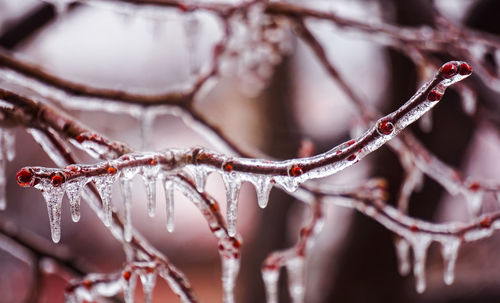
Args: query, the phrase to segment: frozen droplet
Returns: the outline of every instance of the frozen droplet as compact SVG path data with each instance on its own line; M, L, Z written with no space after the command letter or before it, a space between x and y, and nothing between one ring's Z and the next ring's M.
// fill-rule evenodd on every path
M257 198L259 207L264 208L267 206L270 192L273 186L273 183L271 182L271 178L257 176L252 182L254 184L257 194Z
M236 258L221 256L222 270L222 280L223 290L224 302L229 303L235 301L234 296L234 291L236 280L239 271L240 263L240 259Z
M412 249L413 247L414 263L413 271L416 281L416 289L418 293L423 293L426 287L425 268L426 259L427 255L427 250L431 242L431 237L427 235L419 235L411 240Z
M139 276L143 287L143 289L145 300L143 300L147 303L151 303L152 301L152 296L154 288L156 283L156 279L157 275L156 270L152 269L152 270L147 269L149 270L141 271L141 272Z
M102 219L105 226L110 226L112 218L112 206L111 202L112 192L112 185L116 179L115 175L102 175L104 176L95 177L94 180L97 189L100 195L102 202L103 211L103 215Z
M174 181L170 180L165 180L163 183L166 202L166 225L167 231L172 232L173 232L174 228Z
M266 268L262 270L262 276L265 287L266 293L266 302L269 303L278 303L278 283L279 277L280 271L279 273L279 268L275 269L268 269Z
M143 109L140 113L137 118L139 119L140 125L140 133L142 141L142 148L143 150L148 148L150 144L149 141L149 137L151 133L156 116L156 112L152 110L148 109Z
M47 205L50 226L51 232L51 236L54 243L58 243L60 241L61 231L61 226L60 228L61 220L61 207L62 201L64 194L64 186L55 187L48 185L43 189L42 193Z
M409 274L411 269L410 264L410 256L409 252L410 246L409 242L403 238L397 237L395 240L396 253L398 262L398 270L400 274L400 275L405 276Z
M238 198L241 185L241 180L237 177L234 176L230 173L225 173L222 175L226 190L227 214L227 220L228 232L229 236L234 237L236 234L236 227L238 207Z
M296 257L291 259L286 262L286 266L288 273L288 284L290 296L292 298L292 302L297 303L304 302L305 289L304 280L304 257Z
M460 239L453 238L442 242L442 250L441 250L444 262L444 281L447 285L451 285L454 280L454 273L456 261L460 244Z
M132 229L131 206L131 181L126 178L120 178L120 188L123 202L125 215L124 220L124 237L125 241L130 242L132 238Z
M85 183L83 182L71 182L66 185L66 192L69 199L70 204L70 208L72 219L74 222L78 222L80 219L80 208L81 192L85 185Z

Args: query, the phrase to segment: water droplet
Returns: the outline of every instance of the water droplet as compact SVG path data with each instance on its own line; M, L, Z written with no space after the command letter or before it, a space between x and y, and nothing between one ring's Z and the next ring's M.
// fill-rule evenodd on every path
M238 198L241 185L241 180L237 177L236 177L226 173L222 175L226 190L227 214L227 222L228 232L229 236L234 237L236 234L236 227L238 207Z
M441 242L442 250L441 250L444 262L445 267L444 268L444 281L447 285L451 285L454 280L454 271L459 248L460 244L460 240L454 238Z

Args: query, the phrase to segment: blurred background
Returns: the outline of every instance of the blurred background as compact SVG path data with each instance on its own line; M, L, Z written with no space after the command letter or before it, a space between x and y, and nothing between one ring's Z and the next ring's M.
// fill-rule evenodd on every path
M184 89L193 83L199 73L207 69L212 47L222 37L222 27L217 17L206 12L182 13L174 9L109 5L86 3L0 0L0 46L60 77L92 86L152 94ZM285 54L275 60L255 77L245 67L245 57L227 63L218 82L196 101L196 107L243 149L258 149L273 157L283 159L296 157L301 143L306 139L314 144L316 153L322 152L352 137L359 121L349 99L325 71L308 47L290 32L282 31ZM438 245L431 246L426 266L428 283L426 293L416 294L413 276L401 277L398 273L392 233L373 220L351 210L331 205L327 207L327 222L309 258L306 302L500 302L500 263L496 257L500 250L498 235L462 247L459 254L454 285L446 286L442 280L443 266ZM307 21L308 25L344 78L363 99L387 113L401 106L419 87L416 67L404 54L373 42L364 35L325 22ZM201 302L222 302L220 263L216 242L200 212L183 196L176 194L175 231L169 234L165 229L162 190L158 183L158 213L153 219L147 216L144 185L137 177L133 193L133 225L186 274ZM273 189L268 207L263 210L258 208L253 187L245 183L240 194L238 229L243 238L242 263L236 291L238 302L265 302L264 289L260 274L260 264L270 252L295 244L299 228L309 215L302 204L278 189ZM500 138L496 123L486 125L463 112L458 94L448 90L442 103L433 111L433 131L425 132L417 125L411 127L425 145L443 161L470 175L483 179L500 180ZM62 107L85 124L112 139L124 142L137 149L155 150L201 146L217 149L173 115L158 115L149 129L141 116L77 109L61 100ZM16 129L16 159L7 165L7 210L0 212L0 220L19 227L43 239L50 239L46 207L39 190L17 187L14 176L19 168L26 166L55 166L24 129ZM86 260L94 272L114 272L120 270L125 259L121 246L83 202L80 222L72 223L67 203L63 203L62 239L53 249ZM335 1L288 1L369 22L384 22L404 26L433 26L429 0ZM356 165L322 182L343 185L361 184L370 177L381 176L389 181L391 204L395 200L404 173L395 154L384 147ZM426 177L422 191L412 195L409 215L432 221L468 220L467 206L461 197L449 195L435 182ZM33 287L32 265L12 256L26 253L9 245L9 240L0 236L0 302L26 302ZM436 7L453 22L500 35L500 1L435 0ZM66 278L52 273L54 264L42 261L43 275L39 281L38 302L62 302ZM492 92L473 76L480 107L499 114L498 93ZM225 193L219 174L209 176L207 189L224 207ZM174 302L178 300L164 282L159 282L154 293L153 302ZM242 30L241 41L233 42L236 48L252 50L252 44L245 44L252 34ZM118 186L114 187L113 203L120 211L122 206ZM290 302L282 275L280 302ZM432 54L443 62L452 58L446 53ZM496 206L494 197L486 197L485 208ZM495 65L497 53L485 58ZM138 282L137 302L143 301ZM92 159L83 157L81 162L92 163Z

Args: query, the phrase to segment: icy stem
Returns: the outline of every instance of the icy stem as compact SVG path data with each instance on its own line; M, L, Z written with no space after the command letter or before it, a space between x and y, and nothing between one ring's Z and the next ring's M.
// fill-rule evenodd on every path
M305 262L303 257L296 257L291 259L286 263L286 267L288 272L288 282L290 297L292 298L292 302L297 303L304 302L305 289L304 280L304 266Z
M124 207L125 216L124 221L124 237L125 241L130 242L132 235L131 201L131 181L126 178L120 178L120 188L122 196Z
M94 181L103 203L103 219L102 217L103 222L106 226L110 226L112 217L112 206L111 202L112 190L112 186L116 178L115 176L104 175L104 176L95 177Z
M146 186L147 204L148 214L151 218L155 216L156 206L156 179L154 178L144 178L145 186Z
M444 271L444 281L447 285L451 285L454 280L454 270L460 244L460 240L455 238L441 242L442 250L441 250L445 266Z
M0 128L0 210L6 209L6 184L7 182L5 177L5 173L7 161L12 161L15 155L14 136L10 130Z
M163 183L165 195L166 203L166 225L167 231L172 232L173 232L174 228L174 181L166 179Z
M258 203L259 207L264 208L267 206L270 192L273 186L272 179L267 177L257 176L256 176L252 182L254 184L257 194Z
M266 293L266 302L269 303L277 303L278 301L278 288L279 272L279 268L275 268L277 269L263 269L262 272L262 277L264 282Z
M241 185L241 180L236 176L231 173L227 174L226 173L222 175L226 190L227 208L227 220L228 232L229 236L234 237L236 234L236 228L238 205L238 198Z
M70 208L72 219L74 222L78 222L80 219L80 209L81 191L85 185L85 183L83 182L71 182L73 183L68 183L66 186L66 192L69 199L70 204Z
M221 256L222 268L222 279L224 298L224 303L229 303L234 302L234 289L237 276L239 271L240 263L240 259L225 256Z
M411 240L411 244L413 249L414 257L414 265L413 270L416 281L416 289L418 293L424 292L426 287L425 272L425 265L427 254L427 250L431 242L431 237L427 235L419 235Z
M61 220L61 207L62 201L64 194L64 186L54 187L50 185L46 186L42 192L42 193L47 205L50 226L51 232L51 236L54 243L58 243L60 241L61 231L61 226L60 228Z
M409 274L410 272L410 261L409 256L410 258L409 251L410 245L408 241L403 238L397 237L395 240L395 245L398 262L398 270L400 274L400 275L405 276Z

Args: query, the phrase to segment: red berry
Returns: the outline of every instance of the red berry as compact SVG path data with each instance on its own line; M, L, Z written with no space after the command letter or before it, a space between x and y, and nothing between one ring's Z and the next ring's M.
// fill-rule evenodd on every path
M383 121L378 124L378 130L381 134L388 135L392 133L394 128L394 125L389 121Z
M130 271L126 271L124 272L123 273L123 277L126 281L130 281L129 280L131 277L131 273Z
M117 169L111 166L109 168L108 166L107 172L108 174L113 175L117 172Z
M33 176L33 172L28 168L22 168L16 175L16 179L19 185L22 186L30 186Z
M51 178L52 185L57 187L61 185L64 181L64 178L62 174L58 173L56 174L54 174Z
M441 71L441 73L443 77L448 79L456 75L458 70L456 63L451 63L451 62L442 66Z
M419 231L419 227L415 225L411 225L410 228L411 232L418 232Z
M301 167L297 165L293 165L289 171L289 175L295 177L299 176L303 174L302 168Z
M223 170L226 172L231 172L233 169L232 165L229 163L225 163L223 166Z
M460 64L459 69L459 74L462 75L468 75L472 73L472 67L468 64L464 62L465 63Z
M489 217L486 217L480 221L480 224L481 228L487 228L491 227L492 221L493 220Z
M81 143L86 139L81 135L77 135L75 139L77 140L77 142Z
M439 101L442 97L443 95L437 91L436 90L432 90L428 95L428 100L433 102L435 101Z

